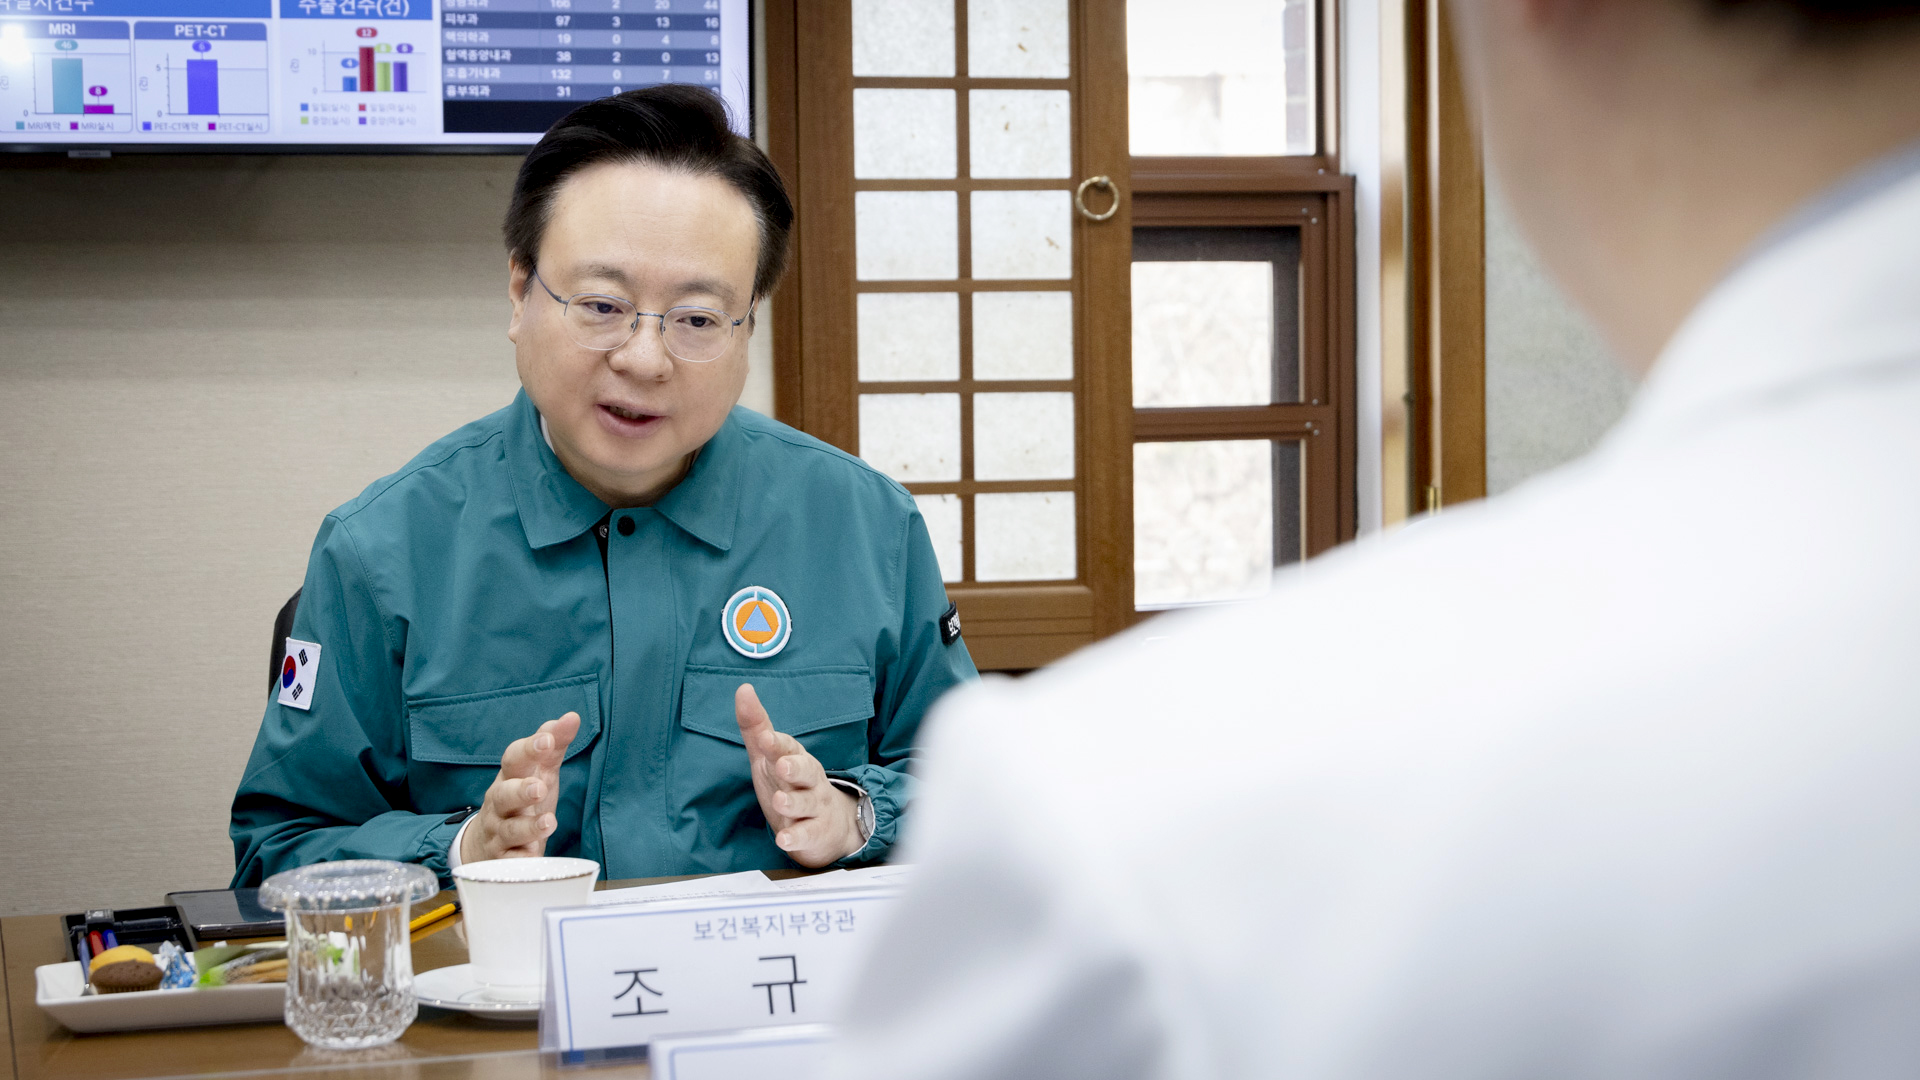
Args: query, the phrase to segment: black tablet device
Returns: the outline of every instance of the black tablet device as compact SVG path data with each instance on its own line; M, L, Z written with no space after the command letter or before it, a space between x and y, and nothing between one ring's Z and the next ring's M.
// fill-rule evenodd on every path
M278 937L284 935L284 920L281 914L261 907L258 900L258 889L206 890L169 893L166 899L178 909L181 921L189 928L197 946L225 939L242 938Z

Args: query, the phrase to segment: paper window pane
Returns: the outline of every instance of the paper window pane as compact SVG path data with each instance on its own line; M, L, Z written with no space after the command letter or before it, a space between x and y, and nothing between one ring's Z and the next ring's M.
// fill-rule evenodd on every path
M962 580L962 513L960 496L952 494L915 495L914 498L927 529L944 582L957 582Z
M853 43L853 76L954 76L954 8L952 0L852 0Z
M1134 155L1307 155L1316 152L1313 0L1128 0L1128 53L1130 149Z
M982 582L997 581L1065 580L1077 577L1076 530L1073 492L976 494L975 498L975 579Z
M1135 606L1145 608L1246 598L1266 592L1274 563L1275 445L1267 440L1135 443L1134 452Z
M970 175L977 178L1066 178L1071 176L1070 94L1063 90L973 90L969 92Z
M1067 392L1037 392L1029 393L981 393L973 398L973 470L975 480L1071 479L1075 474L1074 395Z
M863 191L855 193L857 277L861 280L951 280L957 277L957 195L951 191L915 191L895 192Z
M854 174L857 179L915 178L950 179L956 176L956 142L957 116L955 91L940 89L880 89L860 88L854 90Z
M960 476L960 445L959 396L955 394L864 394L859 396L860 456L870 464L902 483L958 480Z
M1133 354L1133 394L1135 407L1261 405L1273 402L1273 302L1272 264L1264 262L1136 262L1132 264Z
M863 381L953 380L959 378L959 309L957 293L860 293L857 299L857 350L858 378Z
M1070 73L1068 43L1068 0L968 0L968 54L969 76L976 78L1067 78Z
M1065 191L977 191L971 192L972 276L979 279L1067 279L1072 273L1071 230L1071 194Z
M1073 324L1072 293L1064 291L1024 292L977 292L973 294L973 378L984 380L1019 379L1070 379L1073 375Z

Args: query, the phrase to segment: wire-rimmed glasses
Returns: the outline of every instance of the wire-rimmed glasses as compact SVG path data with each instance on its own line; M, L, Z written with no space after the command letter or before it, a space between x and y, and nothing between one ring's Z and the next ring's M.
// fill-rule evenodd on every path
M614 351L633 337L642 318L656 317L664 347L675 358L688 363L706 363L721 357L730 346L734 330L752 315L733 320L725 311L696 306L675 306L662 313L641 312L633 302L607 294L581 293L562 298L546 284L536 268L532 275L550 297L563 306L563 319L570 338L581 347L597 351Z

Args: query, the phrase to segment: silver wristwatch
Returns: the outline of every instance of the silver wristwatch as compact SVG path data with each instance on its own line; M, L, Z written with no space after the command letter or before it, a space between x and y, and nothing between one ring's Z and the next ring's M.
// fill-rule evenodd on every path
M871 796L861 785L849 780L830 777L829 782L839 789L857 798L856 816L859 832L863 845L870 840L876 828L876 816Z

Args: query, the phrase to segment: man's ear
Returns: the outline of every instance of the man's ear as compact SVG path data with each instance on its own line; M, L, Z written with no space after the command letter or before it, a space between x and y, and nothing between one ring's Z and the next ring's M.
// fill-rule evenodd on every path
M532 286L530 268L520 262L517 258L509 256L509 298L511 306L511 314L507 335L509 340L517 344L517 337L524 313L527 290Z

